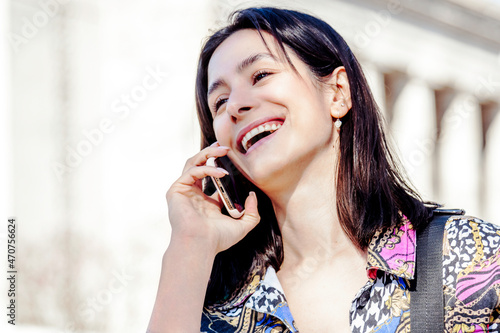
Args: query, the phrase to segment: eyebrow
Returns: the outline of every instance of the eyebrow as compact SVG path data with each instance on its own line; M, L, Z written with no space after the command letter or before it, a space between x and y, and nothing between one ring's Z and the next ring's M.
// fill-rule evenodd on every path
M251 55L245 59L241 62L239 64L237 67L237 72L240 73L246 68L250 66L257 61L264 58L270 58L276 61L277 60L275 56L269 53L256 53L258 54ZM221 86L225 84L224 80L220 79L218 79L212 83L208 89L207 96L211 95L210 94Z

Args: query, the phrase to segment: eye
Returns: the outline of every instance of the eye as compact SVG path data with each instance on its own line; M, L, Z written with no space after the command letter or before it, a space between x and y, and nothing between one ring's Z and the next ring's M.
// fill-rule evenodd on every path
M261 70L257 72L253 75L253 84L255 84L259 81L268 76L272 74L271 73L267 71L263 70Z
M222 105L227 102L228 99L227 98L223 98L219 97L220 98L217 98L213 105L213 108L214 112L217 112Z

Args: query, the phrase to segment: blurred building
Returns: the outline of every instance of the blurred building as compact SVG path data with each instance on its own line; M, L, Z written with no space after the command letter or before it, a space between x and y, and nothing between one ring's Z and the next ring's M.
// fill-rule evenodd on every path
M155 297L162 256L168 244L170 231L164 195L170 184L179 176L186 159L198 151L199 139L194 106L194 80L197 57L203 38L224 22L230 12L237 8L269 4L306 11L326 20L345 37L361 61L409 176L424 198L460 208L492 222L500 223L500 174L497 169L500 164L500 1L432 0L354 0L266 1L208 0L181 1L81 0L11 0L2 2L0 61L2 114L1 146L4 207L2 219L15 215L18 222L18 312L16 332L136 332L145 330Z

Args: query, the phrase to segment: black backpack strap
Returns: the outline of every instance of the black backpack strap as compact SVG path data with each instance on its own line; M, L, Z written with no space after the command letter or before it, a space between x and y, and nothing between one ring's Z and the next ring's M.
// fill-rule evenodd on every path
M443 256L442 250L443 246L443 237L446 221L453 215L462 215L466 212L462 210L454 210L436 209L432 220L429 224L422 232L417 235L416 260L415 267L416 271L415 276L415 280L410 291L410 324L412 333L437 333L444 332L444 308L443 285L443 268L442 264Z

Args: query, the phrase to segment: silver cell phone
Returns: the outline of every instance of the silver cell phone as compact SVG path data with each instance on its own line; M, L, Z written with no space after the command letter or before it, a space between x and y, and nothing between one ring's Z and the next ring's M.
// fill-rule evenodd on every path
M209 166L219 167L224 169L230 173L222 178L210 177L229 215L234 218L240 218L244 213L244 201L248 195L248 193L243 193L243 191L237 187L234 175L235 168L228 158L226 156L217 158L212 157L207 160L206 165Z

